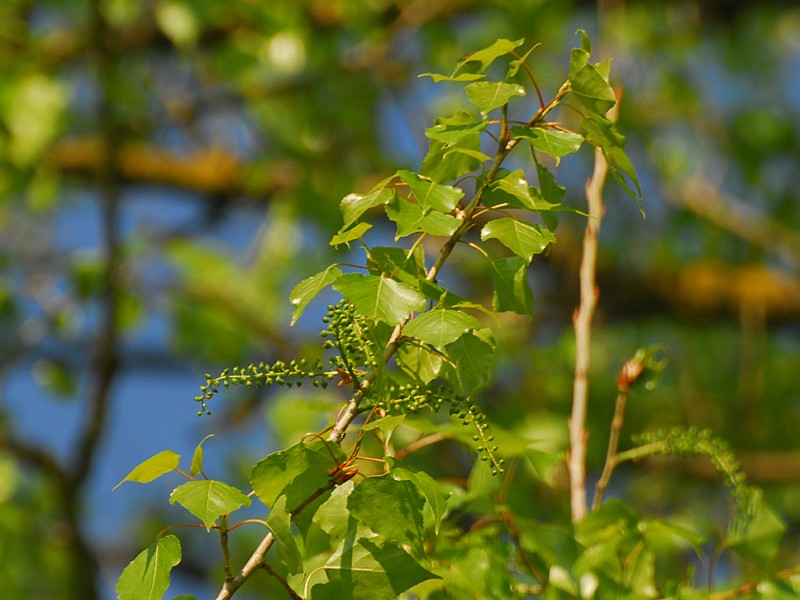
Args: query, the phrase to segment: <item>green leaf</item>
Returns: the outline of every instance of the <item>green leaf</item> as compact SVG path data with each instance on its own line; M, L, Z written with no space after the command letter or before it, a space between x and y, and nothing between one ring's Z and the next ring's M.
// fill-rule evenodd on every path
M295 308L292 314L291 325L295 324L313 298L323 289L334 282L342 275L342 271L338 268L334 266L330 266L323 271L302 281L294 287L289 296L290 302Z
M113 489L117 489L120 485L126 481L130 481L142 483L147 483L156 479L166 473L176 470L180 459L180 455L170 450L165 450L142 462L117 484Z
M470 101L479 108L482 114L485 115L494 109L499 108L507 104L513 96L525 96L526 92L524 87L518 84L514 84L501 82L491 82L477 81L466 86L465 90Z
M616 97L608 81L608 64L593 65L588 62L591 54L591 45L585 31L578 30L581 36L581 47L571 50L569 78L571 91L581 103L596 115L602 117L616 104Z
M449 344L455 341L463 334L469 331L480 327L479 322L472 316L462 311L437 308L419 315L409 322L404 328L403 333L429 344L440 350Z
M500 199L496 193L484 198L488 205L493 206L502 203L508 203L509 207L514 208L524 208L530 210L536 210L536 205L523 171L520 169L512 172L504 171L498 171L498 176L491 185L492 191L499 191L503 193Z
M284 450L276 452L258 462L251 471L250 484L258 497L267 507L272 507L281 494L287 496L287 505L291 511L312 494L330 483L329 471L336 467L337 462L345 458L339 446L331 445L326 449L321 441L310 444L301 443ZM329 451L338 455L335 461Z
M398 247L375 247L368 250L367 265L371 273L377 275L384 274L391 278L415 286L419 278L425 275L424 249L418 244L410 254L408 250Z
M371 224L365 222L361 222L343 232L339 232L333 236L328 245L335 247L344 244L349 248L350 242L361 238L365 232L372 228Z
M442 142L446 147L463 146L474 149L474 142L487 127L489 121L483 120L477 120L471 115L465 111L458 111L449 119L441 118L437 118L433 127L426 130L425 133L428 138Z
M484 74L474 73L463 73L455 76L451 75L450 76L441 74L431 73L422 73L418 77L431 77L435 83L439 83L443 81L450 81L454 82L467 81L475 81L483 78Z
M410 316L412 312L424 310L426 304L424 296L417 290L405 284L386 277L357 274L348 274L341 277L334 283L334 288L345 296L349 301L355 305L358 313L393 325L401 324Z
M117 583L116 589L119 600L160 600L166 592L170 581L170 570L181 562L181 549L179 539L172 535L168 535L160 539L143 551L130 563L124 569Z
M431 235L448 237L453 234L461 223L456 217L435 211L426 212L420 205L397 196L386 208L386 216L397 224L397 233L394 240L419 232L424 232Z
M426 570L401 548L389 542L379 545L368 539L361 538L354 544L351 540L345 539L323 567L330 581L346 583L346 595L324 596L330 598L346 598L354 600L391 600L421 582L438 576ZM312 599L317 598L314 585L312 589ZM335 588L337 593L344 592L339 588Z
M391 476L396 480L409 481L414 484L419 492L425 497L427 511L431 514L434 532L438 533L441 522L447 511L447 501L450 495L441 485L425 472L413 470L395 458L387 458Z
M315 512L312 520L324 531L329 535L335 539L341 539L354 527L355 521L349 513L347 506L348 499L355 486L353 480L349 480L335 488L328 499Z
M519 314L532 315L532 294L526 277L528 263L522 257L512 256L494 260L491 265L491 272L495 289L493 297L493 308L499 312L506 311L511 311Z
M483 330L481 334L468 333L461 336L454 342L447 346L447 354L456 364L456 370L459 382L465 394L470 395L485 385L489 380L494 360L495 348L490 336L489 330Z
M418 344L404 343L398 349L396 356L396 362L401 369L412 378L418 379L423 383L428 383L440 375L443 364L443 360L441 356L430 351L427 347Z
M458 61L454 74L466 65L470 63L480 63L480 72L484 71L498 58L512 52L524 43L524 38L514 41L502 38L497 40L487 47L477 51L468 54Z
M538 43L533 46L517 59L510 61L509 66L509 71L507 77L509 79L515 76L519 70L525 63L529 55L537 48L542 44Z
M573 153L578 151L583 141L583 137L576 133L554 129L547 129L539 127L527 127L517 126L512 128L512 134L516 137L528 140L532 147L555 158L558 166L560 157Z
M601 149L609 165L609 169L614 177L637 204L639 206L638 200L643 195L633 166L624 150L625 138L616 128L613 122L601 116L589 114L582 124L582 132L587 142ZM635 192L623 175L628 176L635 186Z
M197 445L194 451L192 460L190 470L191 475L195 476L202 472L203 464L203 450L202 446L204 442L213 437L214 437L214 434L209 434Z
M352 517L365 525L372 531L386 539L396 542L401 545L407 544L421 553L424 536L423 517L424 499L412 482L395 480L390 474L379 476L369 477L356 486L348 499L347 506Z
M303 563L301 555L295 539L290 529L291 517L286 508L286 496L281 496L274 504L266 521L267 526L274 535L277 548L278 557L286 568L289 574L296 574L303 571Z
M340 233L348 229L354 223L358 220L363 213L372 208L388 203L394 195L394 189L383 187L373 191L367 195L363 195L352 193L346 196L341 202L340 209L343 216L344 223L340 231Z
M464 192L459 188L434 183L428 178L419 175L413 172L405 170L397 171L397 174L403 182L407 184L420 205L425 211L433 210L445 213L453 210L457 205L459 200L464 196Z
M540 225L527 223L513 218L501 218L488 222L481 231L481 240L496 239L519 256L530 262L535 254L541 254L550 244L555 243L555 237L553 233Z
M434 126L426 131L426 135L431 139L429 150L422 164L420 174L425 176L435 183L442 183L451 181L478 168L482 160L471 155L451 152L456 147L480 153L480 132L487 127L485 123L476 121L470 114L464 111L458 111L451 117L447 118L439 117L434 122Z
M219 517L230 513L243 506L251 505L251 499L239 490L224 482L211 480L199 480L186 483L173 490L170 496L170 504L177 502L202 521L208 532Z
M557 210L561 209L570 210L575 210L560 204L565 192L565 187L558 184L553 175L548 169L541 164L537 163L536 167L541 198L534 196L534 203L538 210Z

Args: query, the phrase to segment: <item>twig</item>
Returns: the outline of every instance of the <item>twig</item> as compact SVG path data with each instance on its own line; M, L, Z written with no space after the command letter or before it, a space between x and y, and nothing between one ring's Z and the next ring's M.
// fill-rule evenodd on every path
M595 151L595 160L593 173L586 185L586 194L589 214L583 241L583 251L579 274L580 282L580 304L573 316L573 322L576 338L576 355L572 410L569 422L570 446L568 464L570 479L571 511L573 523L582 520L587 512L585 461L588 433L585 427L588 399L588 376L591 359L591 327L598 296L598 290L595 276L599 233L604 211L602 192L608 170L607 161L598 147ZM618 102L609 112L609 117L612 121L616 120Z
M276 579L281 585L290 597L294 600L304 600L303 597L296 593L291 587L285 579L272 569L272 567L266 562L262 564L261 568Z
M439 432L422 437L411 442L401 449L396 452L395 457L402 460L403 459L410 454L419 450L449 439L449 436Z

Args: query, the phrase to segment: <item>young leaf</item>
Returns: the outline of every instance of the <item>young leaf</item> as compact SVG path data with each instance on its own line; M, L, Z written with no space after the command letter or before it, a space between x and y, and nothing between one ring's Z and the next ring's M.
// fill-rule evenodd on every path
M625 138L616 128L613 122L600 115L588 115L582 125L582 132L587 142L601 149L608 163L612 174L636 203L639 205L638 200L642 194L634 168L624 150ZM635 192L630 186L622 173L628 176L635 186Z
M473 333L466 333L453 343L447 346L447 354L456 364L456 369L458 380L465 394L470 395L486 384L490 378L495 352L495 348L490 337L488 340Z
M123 482L130 481L144 483L148 483L156 479L162 475L176 469L179 463L180 455L170 450L165 450L142 462L136 467L113 488L115 491Z
M466 86L465 90L469 99L474 105L478 107L482 115L485 115L491 111L507 104L513 96L525 96L526 92L524 87L518 84L514 84L501 82L491 82L477 81Z
M463 190L455 187L433 183L429 178L423 177L413 172L405 170L397 171L397 174L403 182L407 184L421 207L426 211L433 210L445 213L451 211L457 206L458 202L464 195Z
M391 600L421 582L438 576L426 570L401 548L389 542L379 545L369 539L361 538L355 544L345 538L323 568L332 584L342 582L352 584L352 588L347 586L347 595L325 596L331 598L348 598L354 600ZM318 585L312 588L312 598L317 598L315 591ZM337 589L337 594L343 590Z
M285 450L276 452L258 462L251 471L250 484L258 497L267 507L272 507L277 499L282 495L286 495L288 508L292 510L313 493L329 484L329 471L336 466L336 462L320 441L312 444L297 444ZM337 445L329 445L328 449L336 455L338 460L344 460L344 455Z
M389 203L386 208L386 216L397 224L397 233L394 240L419 232L424 232L430 235L439 236L451 236L462 222L456 217L435 211L426 212L422 206L396 196L393 202Z
M439 83L443 81L451 81L455 82L468 81L473 81L481 79L485 76L479 73L464 73L457 75L446 75L434 73L422 73L417 77L430 77L435 83Z
M202 472L203 464L203 450L202 446L206 440L214 436L214 434L209 434L196 446L191 463L190 470L191 475L195 476Z
M479 166L481 161L472 155L452 152L455 147L480 153L480 132L486 127L486 123L478 122L468 113L464 111L457 111L452 117L446 118L439 117L434 122L434 126L426 131L426 135L431 139L429 150L421 166L420 174L425 176L435 183L446 183L474 170Z
M366 195L362 195L353 193L346 196L341 202L340 209L343 216L344 223L339 233L347 230L365 212L371 208L385 204L391 200L394 194L394 189L383 187L373 191Z
M161 600L169 585L171 569L181 562L181 549L179 539L172 535L168 535L158 540L142 552L130 563L124 569L117 583L116 589L119 600Z
M170 496L170 504L177 502L202 521L209 532L218 517L232 512L243 506L251 505L251 499L239 490L223 482L211 480L199 480L186 483L173 490Z
M578 151L583 141L583 137L575 133L556 129L547 129L540 127L532 127L514 126L511 131L513 136L528 140L532 147L555 158L557 166L561 157Z
M512 52L524 43L524 38L514 41L502 38L497 40L489 46L480 50L468 54L458 61L454 74L466 65L470 63L480 63L480 73L484 71L498 58Z
M440 350L457 339L466 332L480 327L479 322L472 316L462 311L445 309L440 308L429 311L417 316L404 327L404 334L418 339L435 347Z
M481 231L481 239L485 240L493 238L498 239L501 243L528 262L532 260L533 256L544 251L548 245L555 242L555 237L552 232L538 224L529 224L513 218L502 218L488 222Z
M290 526L291 519L289 514L286 509L286 496L281 496L274 504L267 519L267 526L274 535L277 548L278 557L286 568L289 574L296 574L302 572L303 568L303 563L301 555L295 539L291 531Z
M493 297L493 308L499 312L506 311L511 311L519 314L528 315L532 314L532 294L526 277L528 263L522 258L518 256L513 256L496 259L492 262L491 271L495 289Z
M294 287L289 296L290 302L295 308L292 314L291 325L293 326L303 313L305 308L320 291L337 280L342 275L342 271L338 268L334 266L330 266L323 271L302 281Z
M410 316L412 312L424 310L426 302L424 296L417 290L403 283L381 276L355 274L347 274L339 278L334 285L334 289L340 292L352 303L356 306L356 310L362 315L382 321L390 325L397 325L402 323Z
M338 233L333 236L329 243L330 246L336 247L343 244L349 247L350 242L361 238L365 232L372 228L371 224L365 222L361 222L343 232Z
M616 103L616 97L608 81L608 64L593 65L588 62L592 50L587 34L582 30L578 30L581 36L581 47L573 49L571 53L569 74L570 88L577 99L593 113L598 116L604 116L609 109Z
M477 120L471 115L465 111L458 111L449 119L441 118L437 118L433 127L426 130L425 133L428 138L442 142L446 147L462 146L470 148L474 148L474 142L479 139L480 134L486 129L489 121L483 120Z
M413 483L406 481L398 481L387 474L381 476L369 477L356 486L348 499L347 507L354 518L382 537L402 545L407 544L421 553L424 533L422 512L425 500L420 494Z
M491 194L484 198L486 204L492 206L502 203L507 203L510 208L524 208L530 210L536 210L535 200L531 194L528 183L522 170L519 169L512 172L502 170L498 172L498 176L492 184L491 190L496 193ZM502 192L498 196L497 191Z

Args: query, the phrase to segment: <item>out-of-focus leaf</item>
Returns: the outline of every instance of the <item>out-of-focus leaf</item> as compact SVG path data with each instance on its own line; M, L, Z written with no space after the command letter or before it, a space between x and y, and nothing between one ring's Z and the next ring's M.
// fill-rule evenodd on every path
M142 483L147 483L156 479L166 473L176 470L180 459L180 455L170 450L165 450L149 458L138 465L115 486L114 490L126 481L130 481Z

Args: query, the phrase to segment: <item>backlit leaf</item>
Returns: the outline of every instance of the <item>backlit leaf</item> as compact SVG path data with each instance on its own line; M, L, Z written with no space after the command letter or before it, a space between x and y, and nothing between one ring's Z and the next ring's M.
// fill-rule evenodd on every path
M456 68L456 72L469 63L479 63L481 72L485 71L496 59L512 52L524 43L524 39L514 40L516 41L500 38L487 47L469 54L458 61Z
M426 211L418 204L410 202L398 196L386 208L386 216L397 224L397 233L394 240L419 232L424 232L430 235L446 237L452 235L461 223L456 217L436 211Z
M434 530L437 534L442 520L447 511L447 500L450 495L440 484L424 471L416 471L409 468L397 459L387 458L391 475L394 479L412 482L420 493L425 497L427 510L431 514Z
M464 195L463 189L434 183L429 179L421 176L410 171L402 170L397 172L397 174L403 182L407 184L421 207L426 210L430 209L444 213L452 211Z
M403 322L410 316L412 312L424 310L426 304L424 296L417 290L406 284L384 277L372 275L348 274L339 278L334 285L334 289L340 292L352 303L356 306L357 312L365 316L379 320L392 325L397 325Z
M169 586L171 569L181 562L181 548L178 538L170 534L159 539L142 552L130 563L126 566L117 583L116 589L119 600L160 600Z
M170 450L165 450L142 462L136 467L112 489L117 489L123 482L128 481L143 483L147 483L152 481L164 474L172 471L176 469L179 463L180 455Z
M513 96L525 96L526 92L524 87L518 84L499 82L489 82L479 81L469 84L465 89L468 97L471 102L480 109L481 113L485 115L491 111L507 104Z
M463 334L470 330L479 328L480 324L474 317L460 310L434 309L417 316L406 325L403 332L407 335L428 343L440 350L457 339Z
M205 441L214 436L214 434L209 434L197 445L194 451L192 460L190 470L191 475L195 476L202 472L203 466L203 445Z
M177 502L203 522L207 530L211 529L216 520L221 516L232 512L243 506L251 505L251 499L239 490L224 482L211 480L189 481L173 490L170 496L170 504Z
M488 222L481 231L481 240L497 239L516 254L529 262L535 254L543 252L547 246L555 242L555 237L552 232L538 224L531 224L512 218L502 218Z
M447 346L447 354L456 364L456 369L458 380L465 394L469 395L486 385L490 377L495 355L495 348L491 341L491 337L478 335L474 333L465 333L454 342Z
M340 208L344 221L341 231L348 229L363 213L372 208L385 204L391 200L394 194L394 189L383 187L373 191L367 195L363 195L352 193L346 196L341 202Z
M277 499L270 512L266 520L267 526L274 535L278 556L282 563L290 574L294 574L302 572L303 568L303 564L301 555L295 539L290 528L291 519L290 515L286 509L286 497L282 496Z
M555 158L557 166L561 157L578 151L583 141L582 136L573 132L563 131L556 129L547 129L540 127L527 127L517 126L512 128L512 134L516 137L528 140L534 148Z
M290 302L295 308L292 314L291 325L294 325L299 318L303 313L305 308L320 291L337 280L342 275L342 271L338 268L334 266L330 266L323 271L302 281L294 287L289 296Z
M591 54L591 45L585 31L579 30L581 37L581 47L571 50L569 78L571 91L579 101L597 116L604 116L609 109L616 103L616 97L608 81L608 64L593 65L588 62Z
M349 247L350 242L360 239L368 230L372 228L371 224L364 222L360 222L345 231L335 234L328 244L335 247L343 244Z

